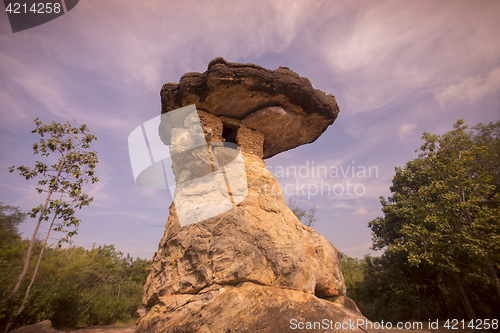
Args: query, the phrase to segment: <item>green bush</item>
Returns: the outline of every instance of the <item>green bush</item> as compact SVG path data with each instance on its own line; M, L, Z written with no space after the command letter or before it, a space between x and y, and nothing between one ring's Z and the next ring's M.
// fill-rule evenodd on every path
M92 325L104 325L132 321L141 302L143 286L146 280L149 261L139 258L135 259L116 250L113 244L87 249L81 247L59 248L47 248L26 307L11 328L50 319L55 327L82 327ZM22 260L28 243L22 240L17 231L15 221L9 212L13 207L0 206L0 271L0 320L2 324L7 314L16 311L24 293L20 293L7 305L8 296L22 267ZM35 253L40 250L40 244L36 244ZM29 272L33 272L34 259ZM26 289L27 282L21 288Z

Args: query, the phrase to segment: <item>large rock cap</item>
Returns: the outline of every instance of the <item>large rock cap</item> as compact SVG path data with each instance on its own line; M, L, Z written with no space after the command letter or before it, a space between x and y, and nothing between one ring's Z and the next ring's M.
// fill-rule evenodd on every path
M221 58L216 58L209 63L207 71L203 73L187 73L181 77L179 83L167 83L161 89L162 113L195 103L197 108L216 115L239 120L243 125L264 134L264 158L270 157L281 152L316 140L337 117L339 109L334 96L313 88L309 80L300 76L288 68L282 67L275 70L269 70L253 64L230 63Z

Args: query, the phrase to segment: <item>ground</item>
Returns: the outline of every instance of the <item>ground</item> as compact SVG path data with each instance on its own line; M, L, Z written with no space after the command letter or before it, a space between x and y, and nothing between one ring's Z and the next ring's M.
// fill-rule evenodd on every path
M87 333L133 333L135 329L135 325L113 325L111 326L94 326L80 329L76 330L67 331L68 333L70 332Z

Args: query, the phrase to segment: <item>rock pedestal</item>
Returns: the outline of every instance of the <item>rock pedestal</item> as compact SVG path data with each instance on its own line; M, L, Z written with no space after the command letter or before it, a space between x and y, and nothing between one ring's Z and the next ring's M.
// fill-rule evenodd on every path
M341 263L341 255L328 240L300 222L286 204L279 184L265 167L264 158L316 139L336 117L338 110L334 97L313 89L309 82L287 69L271 71L253 65L231 64L219 58L213 60L205 73L189 73L177 84L166 84L162 90L163 113L195 102L207 142L234 142L240 147L246 173L247 191L244 199L219 215L194 224L181 227L174 203L170 208L170 214L144 290L143 302L147 309L146 314L139 320L136 332L288 332L296 325L315 322L323 324L317 331L335 331L335 323L352 322L364 318L352 301L347 298ZM287 84L299 90L291 93L282 86ZM359 331L344 327L341 332Z

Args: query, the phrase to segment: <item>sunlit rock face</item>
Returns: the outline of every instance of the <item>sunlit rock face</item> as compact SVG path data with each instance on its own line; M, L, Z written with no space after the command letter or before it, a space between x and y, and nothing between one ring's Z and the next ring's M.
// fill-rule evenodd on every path
M312 88L309 81L286 69L270 71L254 65L242 64L230 64L219 58L212 61L206 73L187 73L178 84L166 84L162 90L162 111L167 112L195 102L207 145L206 149L172 158L172 168L178 183L207 174L232 163L236 156L241 156L243 169L228 168L224 176L228 186L227 196L231 206L221 214L193 224L182 226L175 205L202 207L221 195L210 186L201 182L190 188L179 186L175 192L192 191L171 205L165 231L153 260L151 271L144 289L143 302L148 311L138 322L137 332L289 332L292 320L346 322L364 318L352 301L347 298L341 263L341 255L328 240L300 222L286 204L279 184L265 166L263 158L314 140L333 122L339 110L334 98ZM234 191L233 183L243 177L246 184L245 191ZM305 91L289 94L281 85L288 84ZM171 145L183 137L163 137L165 143ZM226 147L239 146L238 154ZM310 109L310 105L324 105L318 109ZM192 209L191 214L198 215L204 213ZM166 130L160 125L160 135ZM343 332L358 331L347 328Z

